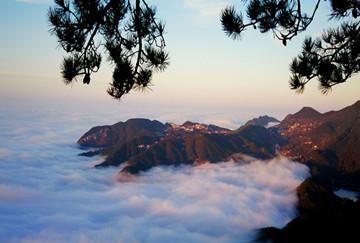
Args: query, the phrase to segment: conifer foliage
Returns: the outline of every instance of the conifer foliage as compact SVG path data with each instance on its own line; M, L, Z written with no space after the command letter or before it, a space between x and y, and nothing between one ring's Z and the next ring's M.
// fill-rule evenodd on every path
M154 71L163 71L169 64L168 54L165 50L166 45L164 37L165 24L156 17L156 9L148 5L145 0L54 0L55 5L48 10L48 17L51 27L51 33L57 37L59 44L69 55L64 58L61 71L65 83L69 84L81 77L85 85L90 83L92 74L98 71L102 62L102 55L106 54L109 60L114 66L113 79L107 91L114 98L119 99L130 91L137 88L141 89L149 86Z
M221 22L225 33L230 37L235 39L239 37L242 32L251 27L258 30L262 33L270 32L286 46L289 41L300 33L306 30L313 20L318 11L319 6L321 2L330 2L331 8L330 18L335 19L341 22L340 27L329 29L324 31L321 37L317 38L307 37L304 41L301 53L295 57L290 65L291 76L290 79L290 88L303 93L306 84L313 79L318 79L321 92L326 93L330 91L333 86L345 82L354 74L360 71L360 24L359 20L360 12L360 0L320 0L312 1L313 7L309 13L305 13L303 4L308 3L311 1L299 0L243 0L245 12L237 11L233 6L226 7L221 14ZM242 16L245 13L246 17Z

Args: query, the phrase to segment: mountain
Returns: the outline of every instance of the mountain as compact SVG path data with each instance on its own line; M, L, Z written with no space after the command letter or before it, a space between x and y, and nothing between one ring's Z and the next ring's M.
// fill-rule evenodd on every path
M300 119L307 120L311 120L319 118L322 114L311 107L304 107L296 113L295 114L291 114L285 117L285 119L281 122L285 122L293 120L302 120Z
M265 115L266 116L261 116L248 121L249 122L246 122L244 126L254 125L259 126L268 127L274 124L276 124L280 123L280 121L273 117L272 117Z
M312 177L305 180L297 189L298 199L299 199L298 206L299 216L288 223L284 228L280 229L273 227L262 228L259 232L257 242L262 242L285 243L289 242L293 243L314 242L357 242L359 237L358 232L358 222L360 215L360 201L354 201L337 197L333 192L332 188L318 181L316 177Z
M92 128L82 136L80 138L77 143L82 146L87 147L93 147L97 148L108 147L124 144L136 138L143 137L159 137L163 136L168 127L168 125L155 120L153 121L147 119L137 118L135 119L130 119L125 122L120 122L110 126L99 126Z
M311 108L304 108L295 114L287 116L278 126L280 134L284 137L288 139L289 143L281 148L281 152L286 156L293 157L303 162L311 161L332 166L341 171L348 172L354 172L360 169L360 135L360 100L354 104L338 111L333 111L322 114Z
M117 166L125 162L129 162L122 172L137 173L146 170L158 165L171 165L201 163L206 161L211 162L216 162L230 159L233 155L241 153L263 159L272 158L276 153L276 149L279 144L284 144L284 140L278 133L260 126L249 125L240 129L233 131L213 125L202 124L188 121L181 125L171 124L163 124L157 121L152 121L145 119L132 119L125 122L120 122L110 126L101 126L92 128L81 137L78 142L81 146L98 148L99 150L82 153L81 156L90 156L100 154L105 155L105 160L95 167Z
M128 161L128 165L121 171L135 174L149 169L158 165L168 165L191 164L205 162L215 162L224 161L229 159L236 154L245 154L262 159L267 159L275 156L277 144L283 143L283 139L279 135L259 126L249 126L243 130L235 133L223 134L187 134L183 136L171 136L164 139L159 142L154 144L144 151L132 157ZM119 158L115 158L114 163L120 162Z
M360 100L352 105L338 111L333 111L322 114L312 109L303 109L296 114L287 116L278 127L279 131L283 136L288 138L289 143L281 148L283 154L296 157L302 162L306 163L310 169L311 177L304 181L297 189L299 215L291 221L282 229L272 227L264 228L259 231L259 237L257 242L272 242L276 243L293 242L354 242L358 237L357 223L360 216L360 200L354 201L337 197L333 192L340 188L344 188L360 192Z
M245 125L234 131L216 126L188 121L180 125L169 123L164 124L158 121L153 121L146 119L131 119L125 122L120 122L110 126L101 126L92 128L81 137L78 142L82 147L94 147L99 150L82 153L85 157L100 154L105 155L105 160L96 167L117 166L125 162L129 162L124 171L134 173L149 169L158 165L167 165L190 164L207 161L213 162L226 160L239 153L250 155L259 158L270 158L276 155L277 149L283 155L304 163L328 166L342 173L354 173L360 171L360 130L360 100L354 104L341 110L321 113L310 107L305 107L296 113L288 115L278 125L266 128L268 122L277 122L275 118L264 116L251 120Z

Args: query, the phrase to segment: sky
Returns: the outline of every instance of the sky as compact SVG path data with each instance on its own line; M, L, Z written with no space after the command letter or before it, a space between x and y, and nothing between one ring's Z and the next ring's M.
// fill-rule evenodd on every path
M319 92L317 82L308 85L304 94L300 95L289 89L289 63L299 52L305 35L319 35L323 28L334 26L338 23L328 21L329 3L323 1L314 22L305 34L301 34L285 47L269 34L261 34L253 30L246 31L240 40L235 41L225 36L221 29L219 18L220 10L231 3L241 9L241 0L155 0L149 1L157 6L159 17L165 21L167 49L170 53L170 66L162 73L155 73L151 90L144 92L132 92L120 101L113 100L105 91L111 81L112 66L105 61L100 72L93 77L90 87L79 82L66 87L63 83L59 69L64 53L57 45L56 37L49 35L49 25L46 18L47 10L54 2L47 0L2 0L0 12L0 90L0 102L5 106L10 106L14 109L25 105L34 106L72 107L74 109L107 109L120 113L126 110L139 111L133 115L141 115L150 110L157 110L168 116L175 113L182 114L198 114L203 113L212 114L218 120L234 120L243 122L253 117L266 114L272 115L280 119L289 113L293 113L305 106L312 106L320 111L336 110L353 103L359 99L360 77L356 75L349 81L334 88L333 92L325 96ZM311 8L311 4L306 0L306 8Z

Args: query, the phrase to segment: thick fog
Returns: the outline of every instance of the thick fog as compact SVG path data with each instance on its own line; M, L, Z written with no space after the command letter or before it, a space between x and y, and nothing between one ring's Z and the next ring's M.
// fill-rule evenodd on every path
M200 165L196 167L183 166L177 167L158 167L129 180L119 180L118 168L103 169L99 170L92 167L102 158L86 158L76 156L80 151L75 142L81 134L94 125L114 122L114 116L110 122L105 114L80 114L76 112L59 112L33 109L19 112L8 109L0 114L0 242L238 242L249 242L254 236L255 230L262 227L271 226L281 227L295 217L297 200L295 189L309 174L305 166L291 162L284 158L278 158L271 161L233 162Z

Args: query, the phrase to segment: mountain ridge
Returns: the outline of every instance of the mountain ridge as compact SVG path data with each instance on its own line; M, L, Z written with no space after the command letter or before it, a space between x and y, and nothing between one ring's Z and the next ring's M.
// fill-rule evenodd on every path
M278 119L267 116L261 116L249 121L238 129L231 130L217 126L188 121L180 125L141 118L130 119L125 122L120 122L110 126L99 126L92 128L77 141L82 146L88 146L97 148L101 151L84 153L90 156L100 153L106 157L103 163L96 167L111 166L117 166L127 161L131 167L128 171L136 173L161 164L179 164L184 163L191 164L197 161L205 161L214 162L230 158L232 154L241 153L247 154L261 159L270 158L277 155L277 152L303 163L313 162L330 166L347 173L354 172L360 170L360 144L360 100L340 110L321 113L310 107L304 107L297 112L286 116L278 125L269 128L265 125ZM134 169L138 164L139 168Z
M302 162L315 161L319 163L331 165L342 171L353 172L360 169L360 151L356 148L360 147L360 101L337 111L332 111L319 115L313 116L310 118L289 119L285 118L278 127L282 136L288 139L289 143L280 150L286 156L297 158Z

